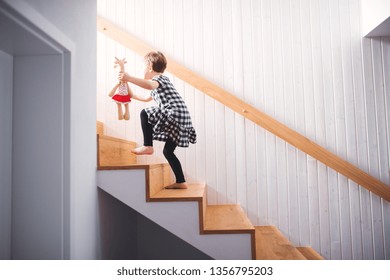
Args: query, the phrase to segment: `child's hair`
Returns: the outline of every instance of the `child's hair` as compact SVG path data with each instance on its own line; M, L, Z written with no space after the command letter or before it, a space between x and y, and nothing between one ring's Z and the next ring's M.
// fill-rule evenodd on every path
M167 61L163 53L159 52L150 52L146 54L144 58L147 62L151 63L153 71L160 73L163 73L165 70L167 65Z

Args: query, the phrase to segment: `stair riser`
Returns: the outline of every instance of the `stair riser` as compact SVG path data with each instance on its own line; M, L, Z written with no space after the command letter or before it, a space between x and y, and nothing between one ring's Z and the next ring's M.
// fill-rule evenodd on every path
M166 186L172 184L173 182L171 178L171 174L170 167L167 165L164 165L160 166L150 167L148 171L146 171L148 177L146 178L146 182L149 182L149 187L147 184L146 188L147 196L147 201L151 201L151 197L161 190Z
M97 121L96 128L98 136L99 135L104 135L104 124L101 122Z
M136 163L136 156L130 152L132 148L133 150L136 146L135 142L126 141L106 136L98 135L97 139L98 143L98 167L109 166L121 166L128 165Z

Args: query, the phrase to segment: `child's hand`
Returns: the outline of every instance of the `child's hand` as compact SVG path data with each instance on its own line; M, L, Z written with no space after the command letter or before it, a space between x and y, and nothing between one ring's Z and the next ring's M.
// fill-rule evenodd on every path
M118 75L118 79L119 81L126 82L128 80L129 76L126 72L124 72L120 71Z

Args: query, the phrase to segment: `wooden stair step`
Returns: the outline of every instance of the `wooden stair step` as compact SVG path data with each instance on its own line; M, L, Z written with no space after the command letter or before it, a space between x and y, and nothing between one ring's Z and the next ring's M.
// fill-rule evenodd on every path
M242 209L240 205L230 204L225 205L208 205L206 208L205 220L204 225L204 232L207 233L253 233L254 229L252 224L245 213Z
M256 252L256 259L267 260L302 260L306 259L299 251L299 250L292 245L287 238L284 237L280 231L276 228L272 226L255 226Z
M136 156L130 152L132 148L133 150L136 146L136 143L134 142L108 136L97 134L97 140L98 168L104 166L121 166L135 164L136 162Z
M297 247L297 248L304 257L308 260L324 260L324 258L316 251L313 248L309 247Z
M205 194L205 185L203 184L189 184L187 189L163 189L150 197L154 201L198 201L202 200Z

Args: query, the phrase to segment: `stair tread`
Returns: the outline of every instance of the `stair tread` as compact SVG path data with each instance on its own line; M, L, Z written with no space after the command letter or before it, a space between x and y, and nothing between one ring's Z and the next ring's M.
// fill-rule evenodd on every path
M299 251L299 250L292 245L287 238L285 238L279 230L272 226L255 226L256 250L256 258L263 260L302 260L306 259Z
M323 260L324 258L316 251L313 248L309 247L297 247L297 248L303 256L304 255L307 260Z
M105 135L99 134L99 138L108 139L114 141L128 143L136 144L136 142L128 140L125 139L112 136Z
M207 232L233 232L231 233L247 232L247 233L251 232L255 229L252 224L247 217L245 213L242 209L240 205L228 204L224 205L208 205L206 209L206 216L204 226L204 231Z
M189 184L187 189L163 189L158 192L151 197L154 201L156 199L163 200L199 200L203 198L205 191L205 185L203 184Z

